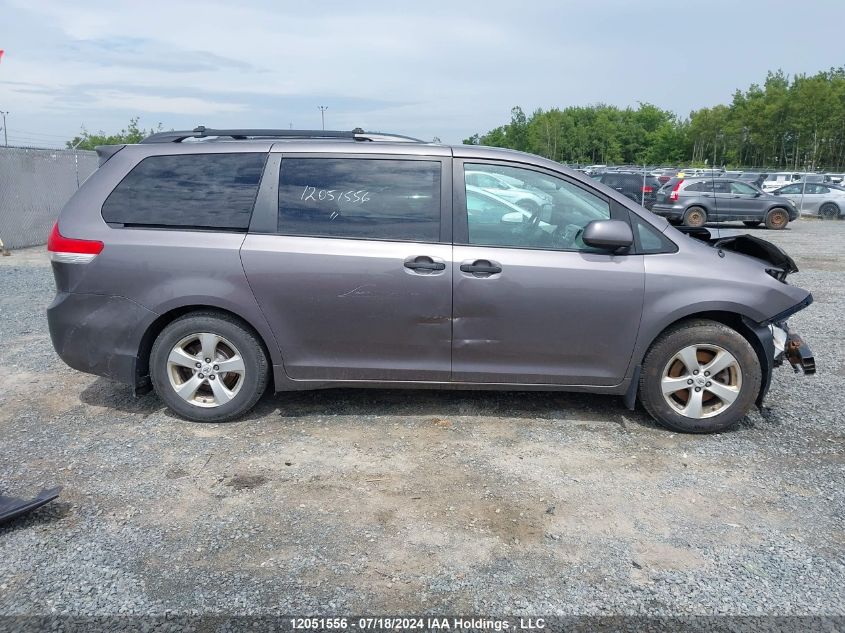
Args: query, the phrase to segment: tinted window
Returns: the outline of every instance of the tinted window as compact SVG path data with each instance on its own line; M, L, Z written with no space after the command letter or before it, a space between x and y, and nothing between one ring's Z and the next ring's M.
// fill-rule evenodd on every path
M511 185L507 190L488 189L470 184L470 179L465 180L469 243L475 245L564 250L592 250L580 240L584 229L592 220L610 219L609 205L605 200L576 185L562 179L525 169L494 165L466 165L466 174L488 171L505 177Z
M435 242L439 240L440 218L441 163L436 161L364 159L353 158L331 159L314 158L293 159L286 158L281 161L278 230L280 234L293 235Z
M801 186L797 185L789 185L778 190L778 194L801 194Z
M712 183L703 182L696 182L692 183L685 187L684 191L693 192L703 192L712 191Z
M161 156L152 156L141 161L117 186L105 201L102 211L103 218L108 222L128 225L247 230L266 157L265 153L226 153Z

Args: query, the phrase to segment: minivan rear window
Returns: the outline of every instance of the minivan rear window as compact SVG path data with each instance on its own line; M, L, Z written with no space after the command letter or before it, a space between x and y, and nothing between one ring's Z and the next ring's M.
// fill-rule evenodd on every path
M179 229L193 228L244 231L248 228L267 153L205 153L147 157L135 166L110 194L103 205L102 214L105 221L130 226L146 226Z
M280 164L278 233L286 235L428 242L438 242L440 233L441 181L441 163L437 161L348 158L284 158Z

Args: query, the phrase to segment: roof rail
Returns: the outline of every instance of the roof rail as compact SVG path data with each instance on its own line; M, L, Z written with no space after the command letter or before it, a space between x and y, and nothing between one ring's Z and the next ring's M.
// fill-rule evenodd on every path
M236 140L257 139L291 138L298 139L348 139L358 141L424 142L418 139L401 135L376 132L365 132L360 128L349 131L315 130L269 129L213 129L199 126L191 131L175 131L155 133L143 139L139 143L179 143L187 139L198 139L216 137L228 137Z

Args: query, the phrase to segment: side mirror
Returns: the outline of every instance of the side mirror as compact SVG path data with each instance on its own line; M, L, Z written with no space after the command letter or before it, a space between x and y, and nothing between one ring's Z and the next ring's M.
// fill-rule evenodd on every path
M633 234L629 224L620 220L594 220L586 226L582 235L582 241L588 246L604 250L613 251L624 248L630 247L633 243Z

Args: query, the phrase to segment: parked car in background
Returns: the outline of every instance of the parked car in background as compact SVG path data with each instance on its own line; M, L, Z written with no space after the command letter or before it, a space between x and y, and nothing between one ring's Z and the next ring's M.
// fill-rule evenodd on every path
M826 173L825 175L829 180L831 182L835 184L842 184L845 178L845 174L841 173Z
M766 178L767 174L759 172L740 172L736 179L755 185L757 187L762 189L762 185Z
M677 177L682 177L686 178L693 177L708 177L712 178L721 177L724 172L720 169L689 168L691 169L684 169L678 172Z
M486 171L484 172L467 172L467 184L486 190L500 198L531 211L538 209L551 203L551 196L535 188L530 187L513 178L499 174Z
M59 356L73 368L130 384L138 394L154 389L171 410L190 420L213 423L235 419L252 408L264 392L343 387L552 390L620 395L632 410L638 398L656 421L679 432L712 432L731 427L766 397L773 369L787 361L808 373L816 371L812 353L786 323L790 315L812 303L811 293L784 281L798 267L781 249L758 238L743 235L717 241L684 234L614 190L542 157L487 147L416 142L406 137L358 131L212 130L155 133L140 143L99 147L100 166L63 208L47 242L57 291L46 313L52 342ZM469 174L508 175L529 186L569 192L547 208L528 211L468 182Z
M845 188L829 183L797 182L773 191L775 195L785 197L793 201L798 208L800 213L807 215L815 215L827 219L840 219L845 213Z
M665 168L658 171L656 177L659 182L661 186L665 184L672 178L677 176L679 169L677 168Z
M801 174L794 172L775 172L767 174L767 175L761 187L764 192L771 192L793 182L801 179Z
M639 172L607 171L600 176L599 181L629 198L647 209L651 209L656 199L656 195L661 186L660 182L653 176Z
M651 210L656 214L665 217L670 221L692 227L702 227L708 222L741 221L748 226L757 226L764 222L768 229L782 229L799 217L798 209L790 199L768 194L744 181L722 178L678 178L672 180L658 192L656 201Z
M801 181L812 183L821 183L825 182L829 180L824 174L814 173L807 173L801 175Z

